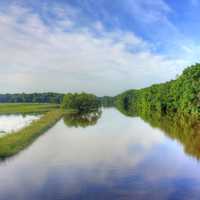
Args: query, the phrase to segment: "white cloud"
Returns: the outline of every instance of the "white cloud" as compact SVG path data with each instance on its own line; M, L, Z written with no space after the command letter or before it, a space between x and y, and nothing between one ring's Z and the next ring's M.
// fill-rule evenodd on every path
M177 68L173 68L181 61L167 59L160 55L152 53L152 45L137 36L134 33L118 30L107 32L101 22L97 22L93 25L89 27L85 26L81 27L76 26L76 22L70 17L62 12L57 8L54 14L60 16L50 25L44 23L40 16L27 8L23 8L15 5L5 12L0 11L0 36L1 40L0 47L1 54L0 55L0 90L3 92L14 92L51 91L65 92L72 91L83 91L93 92L99 95L110 94L112 95L127 89L137 87L143 87L155 82L165 81L175 76Z
M158 0L154 1L150 0L143 1L145 0L139 0L131 1L133 0L129 0L125 2L125 6L127 9L127 11L139 20L143 21L144 22L151 23L160 22L164 20L165 22L167 19L167 14L173 11L172 10L163 0Z

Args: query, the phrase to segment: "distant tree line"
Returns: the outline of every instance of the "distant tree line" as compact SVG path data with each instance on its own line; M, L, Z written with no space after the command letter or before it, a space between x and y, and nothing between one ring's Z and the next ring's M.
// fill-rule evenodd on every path
M66 95L61 93L56 93L48 92L46 93L23 93L5 94L0 94L0 103L52 103L61 104L63 101L63 97ZM106 107L110 107L114 105L114 98L109 96L97 97L94 94L93 97L95 97L95 101L97 100L100 105ZM68 95L73 95L70 93L66 94ZM84 93L82 94L87 94L88 93ZM74 95L77 96L78 94ZM80 97L85 96L83 95Z
M23 93L18 93L14 94L0 94L0 103L59 103L57 104L61 103L63 98L64 94L56 93L33 93L29 94Z
M113 97L108 96L104 96L102 97L98 97L98 100L102 103L100 104L104 107L110 107L114 106L114 104L115 98Z

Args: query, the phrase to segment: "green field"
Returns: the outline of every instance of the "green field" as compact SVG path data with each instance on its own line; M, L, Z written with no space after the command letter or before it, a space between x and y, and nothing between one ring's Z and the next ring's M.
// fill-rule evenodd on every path
M25 113L23 114L30 113L37 113L46 112L55 109L59 108L61 106L58 104L50 104L28 103L0 103L0 114L8 114Z

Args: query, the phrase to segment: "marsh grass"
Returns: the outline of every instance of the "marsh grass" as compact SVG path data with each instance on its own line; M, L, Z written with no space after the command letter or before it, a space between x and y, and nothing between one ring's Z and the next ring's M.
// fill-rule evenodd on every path
M64 112L60 109L56 109L50 111L45 114L39 119L35 121L34 121L28 126L18 131L0 138L0 158L3 159L14 155L18 153L22 150L24 149L32 143L42 134L50 128L63 116Z
M58 104L48 104L28 103L0 103L0 114L16 114L20 113L24 114L31 113L40 113L47 112L51 110L59 108L61 106Z

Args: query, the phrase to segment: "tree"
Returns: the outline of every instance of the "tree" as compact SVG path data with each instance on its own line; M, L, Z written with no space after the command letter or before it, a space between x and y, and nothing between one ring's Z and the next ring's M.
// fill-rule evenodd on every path
M83 111L88 111L93 109L97 109L100 105L100 102L95 95L86 93L76 94L78 93L72 94L73 93L69 93L64 96L62 104L62 108L67 109L75 109L82 112Z

